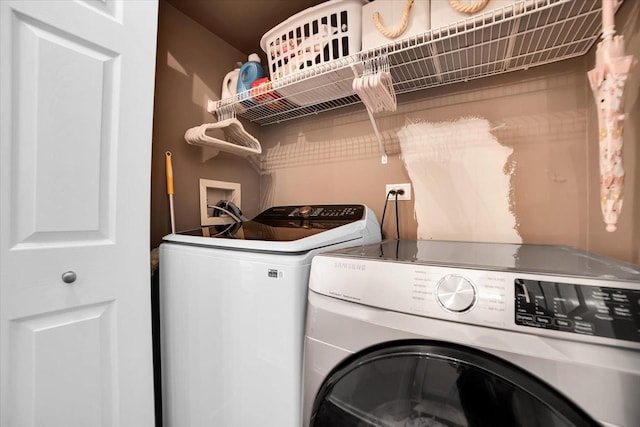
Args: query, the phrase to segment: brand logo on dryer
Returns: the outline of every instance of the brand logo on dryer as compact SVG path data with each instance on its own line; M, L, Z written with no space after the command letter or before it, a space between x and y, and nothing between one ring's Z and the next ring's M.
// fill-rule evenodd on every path
M354 263L339 261L335 261L334 264L334 268L337 269L344 270L365 271L366 269L366 265L361 263Z

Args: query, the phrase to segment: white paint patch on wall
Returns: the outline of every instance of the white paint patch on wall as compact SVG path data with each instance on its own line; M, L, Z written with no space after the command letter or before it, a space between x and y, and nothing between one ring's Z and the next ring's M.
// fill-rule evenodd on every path
M416 220L418 224L417 239L455 240L521 243L521 238L516 228L516 219L511 208L511 173L507 165L512 149L501 145L490 131L490 125L487 120L476 118L467 118L452 122L408 124L398 132L402 158L414 188Z

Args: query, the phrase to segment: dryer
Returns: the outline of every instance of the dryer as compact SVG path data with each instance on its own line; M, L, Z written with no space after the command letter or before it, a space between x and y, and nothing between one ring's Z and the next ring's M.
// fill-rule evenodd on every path
M304 426L327 426L525 426L546 427L598 425L632 427L640 425L640 267L564 246L424 241L386 241L379 244L321 254L314 259L311 271L304 358Z
M380 242L380 229L374 213L364 205L274 206L245 223L210 226L166 236L160 248L160 320L163 420L165 426L175 427L271 425L281 427L298 427L301 422L301 385L304 324L309 271L313 255L325 250Z

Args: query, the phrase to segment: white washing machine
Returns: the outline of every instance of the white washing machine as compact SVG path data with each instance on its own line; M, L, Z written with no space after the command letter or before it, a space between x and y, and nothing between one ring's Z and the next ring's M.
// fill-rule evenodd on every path
M304 378L304 426L410 426L451 427L502 426L545 427L602 425L640 427L640 268L569 247L425 241L387 241L377 244L318 255L312 263L305 343Z
M166 236L160 248L160 320L163 422L169 427L230 426L257 426L298 427L301 422L301 387L303 338L308 279L312 256L327 249L362 245L380 241L380 229L374 213L364 205L274 206L243 224L204 227L196 230Z

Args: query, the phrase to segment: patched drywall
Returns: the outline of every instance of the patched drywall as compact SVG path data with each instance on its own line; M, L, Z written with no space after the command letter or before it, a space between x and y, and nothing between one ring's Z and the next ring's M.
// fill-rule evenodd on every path
M511 207L511 173L513 169L509 162L513 149L502 145L491 132L491 124L486 120L478 118L466 118L451 122L425 123L410 124L397 131L403 160L414 188L417 235L420 239L481 241L522 243L516 227L516 219Z

